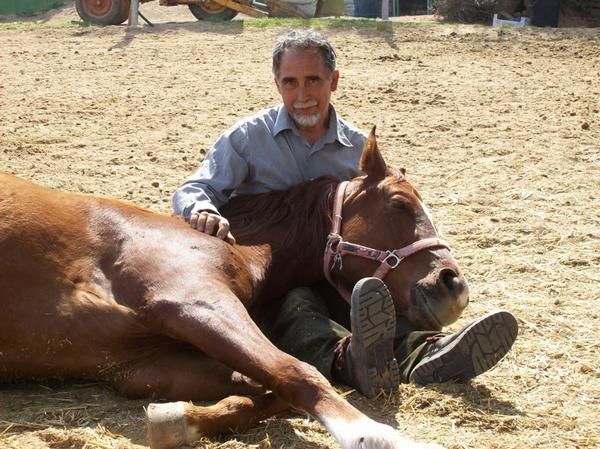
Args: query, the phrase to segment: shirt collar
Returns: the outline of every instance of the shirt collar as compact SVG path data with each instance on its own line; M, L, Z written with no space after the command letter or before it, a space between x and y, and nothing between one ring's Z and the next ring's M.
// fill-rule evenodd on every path
M339 122L335 108L330 104L329 109L330 115L329 126L326 134L319 140L324 140L325 143L330 143L337 140L343 145L347 147L351 147L353 146L349 139L344 132L345 127ZM283 103L278 106L276 121L272 132L274 137L284 130L290 130L297 135L301 135L295 124L289 115Z
M338 118L335 108L330 104L330 119L329 128L325 138L326 143L332 142L337 139L341 144L347 147L351 147L353 146L346 134L345 135L346 126L344 126Z
M298 134L299 133L293 121L289 115L283 103L277 107L277 114L274 126L272 133L274 137L285 130L290 130Z

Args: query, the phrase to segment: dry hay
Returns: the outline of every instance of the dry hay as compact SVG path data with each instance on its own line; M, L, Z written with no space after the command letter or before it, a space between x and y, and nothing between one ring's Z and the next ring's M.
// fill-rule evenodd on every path
M400 431L420 440L434 440L451 449L600 448L599 292L600 211L600 29L502 30L473 26L446 26L426 21L397 24L391 34L364 27L331 28L327 31L339 51L342 80L333 101L348 119L365 129L377 123L381 147L388 161L405 167L433 211L472 285L472 304L454 329L492 308L505 307L517 315L522 331L512 351L496 368L467 385L401 386L397 394L368 401L352 393L348 399L372 417L399 427ZM0 30L0 103L0 162L2 169L58 189L119 197L158 211L169 212L169 195L181 180L195 168L200 155L234 120L277 101L268 64L272 42L281 29L195 23L185 8L164 9L149 3L143 10L153 21L178 20L128 35L123 28L67 28L47 26ZM107 385L49 383L0 387L0 447L20 449L55 448L132 448L145 445L143 410L148 401L128 401L118 396ZM201 448L284 448L321 449L335 446L321 425L306 417L289 414L245 433L199 442ZM54 20L77 19L69 8Z

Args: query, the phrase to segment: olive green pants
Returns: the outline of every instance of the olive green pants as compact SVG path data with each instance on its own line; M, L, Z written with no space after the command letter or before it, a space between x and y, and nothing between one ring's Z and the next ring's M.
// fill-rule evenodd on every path
M284 299L281 308L274 321L267 329L263 329L267 335L277 347L301 360L315 366L327 379L332 380L332 368L335 356L334 349L342 338L350 334L348 329L332 319L325 300L316 290L308 287L301 287L290 291ZM401 316L397 316L396 336L394 341L395 357L399 366L401 380L407 383L410 373L420 358L425 348L427 338L441 334L439 332L425 331L415 331L408 321Z

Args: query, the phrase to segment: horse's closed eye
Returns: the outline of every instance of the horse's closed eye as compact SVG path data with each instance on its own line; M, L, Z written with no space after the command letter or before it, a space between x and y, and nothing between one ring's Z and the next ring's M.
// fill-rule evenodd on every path
M400 211L412 213L413 211L412 207L405 201L403 200L398 200L392 199L389 204L393 208Z

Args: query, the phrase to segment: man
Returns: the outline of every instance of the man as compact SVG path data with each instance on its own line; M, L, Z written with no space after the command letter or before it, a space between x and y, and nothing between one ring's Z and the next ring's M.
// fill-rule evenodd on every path
M284 103L242 120L221 135L197 171L182 184L173 196L174 213L182 216L195 229L235 243L227 220L217 212L232 196L286 189L298 183L324 175L334 175L342 181L359 175L358 163L366 138L363 133L339 117L330 100L339 80L335 52L324 36L312 30L304 31L293 30L279 38L273 53L273 71L275 83ZM287 295L272 327L267 333L281 349L315 366L327 377L355 388L367 396L373 396L381 390L394 390L402 380L423 384L451 381L466 381L492 367L509 350L517 335L517 324L513 315L503 311L490 314L473 322L456 334L444 336L436 332L417 332L401 317L396 317L391 297L383 282L375 278L366 278L357 283L351 297L351 333L329 318L323 299L313 288L297 288ZM374 300L381 304L376 313L369 306Z

